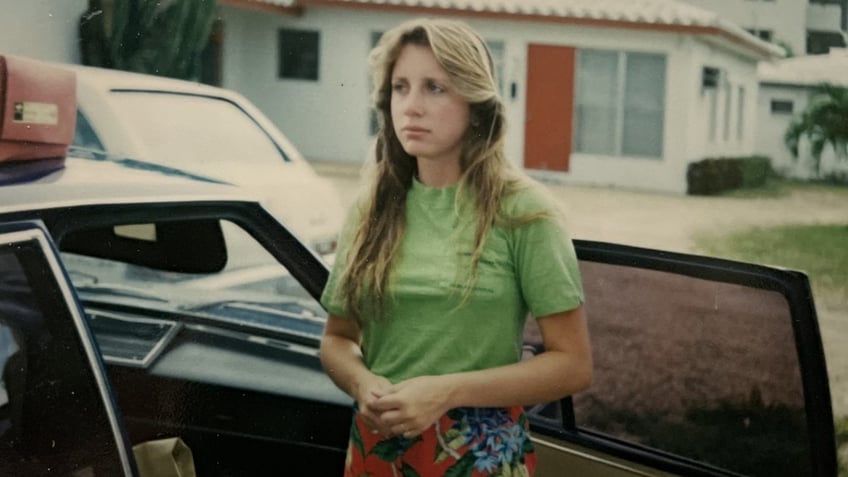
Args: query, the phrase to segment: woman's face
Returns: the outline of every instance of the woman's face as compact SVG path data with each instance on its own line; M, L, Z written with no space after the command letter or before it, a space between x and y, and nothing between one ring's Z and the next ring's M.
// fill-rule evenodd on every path
M462 140L469 125L470 110L467 102L457 92L448 75L438 63L430 47L408 44L402 48L391 75L391 114L395 133L406 152L420 160L428 160L444 162L454 161L458 164L462 148Z

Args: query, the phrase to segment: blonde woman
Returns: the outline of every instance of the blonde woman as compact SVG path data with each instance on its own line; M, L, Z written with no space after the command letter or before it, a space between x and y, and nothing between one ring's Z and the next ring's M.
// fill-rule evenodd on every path
M521 406L555 400L588 387L591 380L591 356L579 272L572 244L561 227L553 204L536 184L509 165L503 152L504 116L487 47L479 35L460 21L417 19L385 33L371 54L375 106L382 123L374 151L373 180L367 195L353 206L341 238L339 252L321 301L330 312L321 345L322 364L333 381L357 402L344 476L533 475L536 460ZM527 312L537 317L546 352L521 362L522 335Z

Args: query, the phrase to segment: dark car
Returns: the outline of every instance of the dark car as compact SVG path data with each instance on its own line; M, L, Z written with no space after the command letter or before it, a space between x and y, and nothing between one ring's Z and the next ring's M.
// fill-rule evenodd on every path
M321 372L318 344L325 314L317 300L328 275L324 263L244 191L135 161L107 158L64 157L43 169L22 167L23 161L0 161L0 173L8 179L0 193L0 475L137 475L133 446L160 438L179 437L189 447L199 476L332 476L342 474L353 403ZM529 409L534 444L541 458L537 476L583 475L594 476L692 475L835 476L836 452L825 360L808 280L802 273L716 259L579 240L575 243L583 275L594 358L594 385L589 391ZM526 354L541 352L538 331L530 320L526 334Z

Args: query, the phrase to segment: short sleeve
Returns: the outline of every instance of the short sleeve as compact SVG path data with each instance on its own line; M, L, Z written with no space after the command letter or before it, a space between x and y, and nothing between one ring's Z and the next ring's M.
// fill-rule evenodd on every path
M337 251L331 269L327 282L320 298L320 302L329 313L341 317L348 317L350 314L340 288L340 277L346 264L348 252L361 216L360 205L355 202L349 209L345 222L339 235Z
M556 206L547 196L531 189L522 193L527 196L517 208L524 213L544 210L548 212L544 217L513 229L513 255L521 292L531 314L536 317L540 317L577 308L584 300L581 276L573 244L565 226L563 218Z

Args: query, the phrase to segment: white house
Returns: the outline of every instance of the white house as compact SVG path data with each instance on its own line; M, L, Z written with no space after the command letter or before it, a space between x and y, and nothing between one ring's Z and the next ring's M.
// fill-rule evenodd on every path
M42 60L72 63L79 63L78 30L79 21L88 4L88 0L27 0L23 2L16 0L0 0L0 6L3 12L0 16L0 54L9 54L29 57Z
M752 154L757 95L756 62L781 55L781 50L709 11L674 0L393 0L223 0L223 85L244 93L278 124L309 159L361 163L373 141L366 56L381 32L405 19L417 16L450 16L464 19L483 35L492 48L501 78L509 125L507 144L509 157L527 168L546 171L544 175L565 182L606 185L684 193L687 164L705 157Z
M809 151L802 147L798 158L794 159L784 144L783 136L791 121L799 116L807 106L812 87L821 83L829 83L848 87L848 49L832 49L828 55L813 55L789 58L771 62L764 62L759 65L760 92L757 110L758 132L756 142L756 151L772 158L772 166L784 175L799 178L812 178ZM821 170L823 175L837 174L848 177L848 161L837 159L831 147L826 147L822 155Z
M790 47L795 55L826 53L829 47L845 45L844 33L848 19L848 1L842 0L682 0L695 5L713 11L767 41L784 43Z

